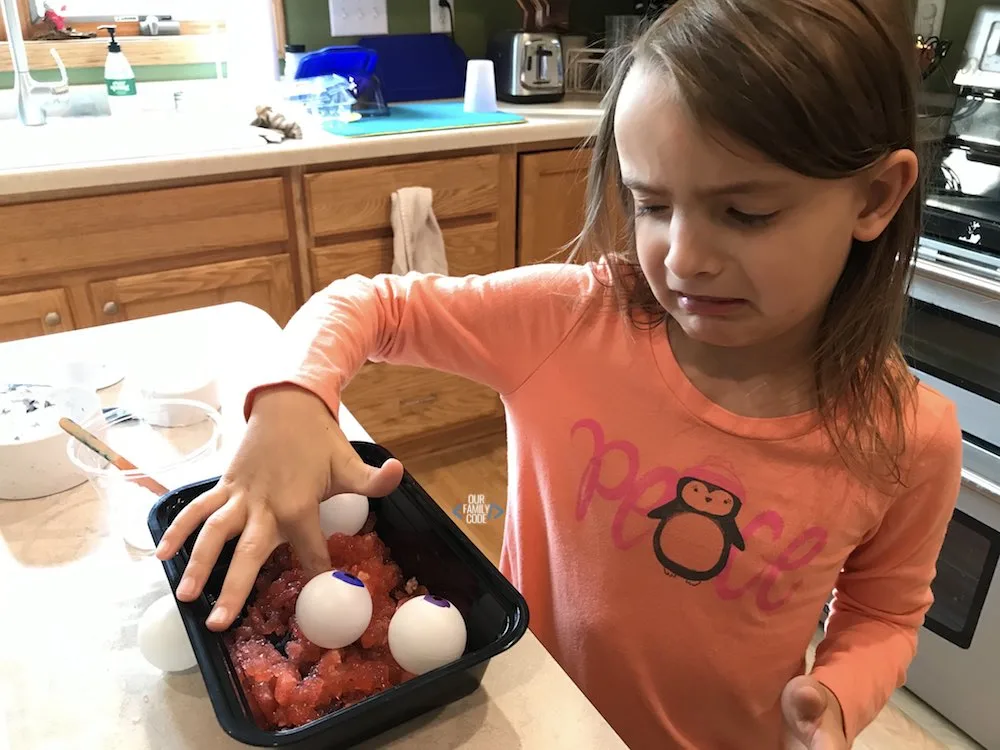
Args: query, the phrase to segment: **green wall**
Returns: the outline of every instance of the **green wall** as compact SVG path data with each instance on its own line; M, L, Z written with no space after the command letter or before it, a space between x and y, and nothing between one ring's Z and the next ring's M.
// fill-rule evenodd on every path
M515 0L456 0L456 39L469 56L476 57L484 53L488 35L492 30L515 27L521 22L520 11ZM947 91L962 60L965 41L977 9L992 0L950 0L943 23L942 37L954 41L954 47L948 59L926 84L932 90ZM287 26L289 41L306 45L310 50L337 43L349 43L351 39L334 39L329 36L328 0L286 0ZM604 15L629 12L633 4L628 0L576 0L572 8L572 24L575 32L601 33ZM425 32L429 30L427 0L388 0L390 33ZM154 81L214 77L215 71L213 64L165 66L136 66L138 80ZM103 72L99 67L70 70L70 83L83 84L101 83ZM13 76L9 73L0 73L0 89L13 87ZM41 72L37 77L43 79L55 76Z
M515 0L455 0L455 39L470 57L480 57L485 53L487 38L492 31L519 27L523 18ZM337 43L351 43L351 39L330 40L329 31L330 25L327 0L285 0L288 38L291 43L304 44L311 50ZM571 11L571 22L574 31L593 34L603 31L605 15L630 13L635 4L627 0L576 0ZM390 33L421 33L429 31L429 12L427 0L387 0Z
M521 21L521 14L515 0L456 0L455 39L470 57L479 57L485 53L487 38L493 30L518 27ZM305 44L310 51L334 44L351 43L351 39L331 38L327 0L286 0L287 32L290 43ZM605 14L629 13L633 4L628 0L578 0L572 10L574 31L598 34L603 28ZM427 0L387 0L389 13L389 33L417 33L429 31L429 10ZM138 81L155 81L215 77L214 64L197 65L135 66ZM102 68L70 69L70 83L75 84L95 84L103 81ZM13 87L13 74L0 72L0 89ZM39 73L36 78L54 80L58 76L54 71ZM127 42L123 50L128 54Z
M515 0L456 0L455 25L455 39L470 56L482 55L489 29L519 25L520 13ZM305 45L311 50L338 43L351 43L353 39L343 38L331 39L327 0L286 0L287 32L289 42ZM414 33L429 32L429 13L427 0L387 0L389 16L389 33Z

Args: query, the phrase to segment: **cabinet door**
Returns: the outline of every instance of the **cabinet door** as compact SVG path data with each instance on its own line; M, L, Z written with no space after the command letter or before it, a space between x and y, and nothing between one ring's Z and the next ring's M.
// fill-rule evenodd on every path
M500 418L503 412L498 396L490 389L453 375L425 369L368 362L346 388L343 395L344 403L378 442L396 445L439 431L460 427L487 418ZM391 237L337 244L312 250L312 272L317 288L323 288L336 279L355 274L370 276L391 271L393 250ZM450 275L459 276L488 273L500 267L496 222L442 229L447 252Z
M39 291L0 296L0 342L31 337L73 329L73 320L67 295L64 289L51 289Z
M265 257L217 263L125 277L91 283L90 290L95 316L103 323L140 318L238 301L253 305L269 313L280 325L284 325L294 312L295 302L290 258L283 255Z
M571 149L528 154L520 156L518 252L518 266L540 262L565 260L570 251L562 249L578 235L584 223L587 176L592 150L588 149Z

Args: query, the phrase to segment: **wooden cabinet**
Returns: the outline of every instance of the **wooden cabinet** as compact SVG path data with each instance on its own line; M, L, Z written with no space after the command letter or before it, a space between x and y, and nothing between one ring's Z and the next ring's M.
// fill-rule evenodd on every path
M73 328L73 319L67 293L64 289L48 289L46 290L0 296L0 342L69 330Z
M36 200L0 199L0 341L238 301L260 307L284 326L307 295L344 276L391 273L393 257L392 192L416 185L432 189L434 213L443 233L451 275L482 274L563 255L559 248L573 239L582 227L590 149L569 149L521 153L511 145L486 152L342 167L302 167L265 171L237 179L109 187L106 194L55 193ZM407 455L502 427L503 407L495 392L461 378L434 371L368 363L344 391L344 401L376 439Z
M0 225L4 239L0 243L0 298L9 300L0 316L6 337L26 337L65 327L102 324L238 300L259 306L284 324L299 303L293 271L294 238L284 177L276 176L214 183L128 191L115 194L52 198L33 202L0 205Z
M501 199L503 173L501 155L489 154L443 160L342 170L305 175L305 183L309 231L313 238L346 234L354 232L383 232L391 227L391 196L394 191L411 186L423 186L433 190L433 208L435 216L442 225L459 218L496 216Z
M0 265L6 278L147 261L155 259L188 257L206 252L288 242L290 233L282 178L261 179L0 206L0 225L3 229L3 240L0 244Z
M309 271L314 288L321 289L337 279L354 274L369 276L391 272L393 256L391 193L406 186L425 186L433 191L433 210L442 230L450 275L487 274L513 265L513 225L515 180L513 154L508 163L498 154L445 160L306 175L308 224L311 242ZM370 363L365 365L344 391L344 402L377 441L388 444L408 457L417 451L415 441L425 443L428 436L490 423L498 428L503 413L499 398L492 390L457 376L419 368Z
M391 272L393 257L393 241L390 236L375 239L346 242L330 246L317 248L312 251L312 273L318 287L324 287L334 280L356 273L371 277L377 274ZM442 233L447 255L449 275L460 276L489 273L505 266L505 261L501 256L497 236L498 226L492 221L464 226L443 228Z
M294 288L290 259L284 254L196 266L94 282L89 286L94 315L101 323L133 319L231 302L241 301L263 309L284 326L295 310Z
M453 375L417 368L376 363L368 363L345 390L342 400L376 440L394 446L445 431L469 426L481 420L501 417L503 412L498 396L489 389Z
M491 390L453 375L417 368L369 362L344 391L344 401L373 437L384 443L401 443L424 434L455 427L481 419L501 416L498 396ZM393 258L391 237L347 243L313 250L313 273L320 287L352 274L373 275L390 272ZM442 230L449 262L449 274L457 276L488 273L500 267L496 223L491 222Z
M573 241L582 229L585 213L587 176L592 150L587 148L561 150L527 154L520 156L519 186L518 265L524 265L548 261L563 261L570 252L563 247Z

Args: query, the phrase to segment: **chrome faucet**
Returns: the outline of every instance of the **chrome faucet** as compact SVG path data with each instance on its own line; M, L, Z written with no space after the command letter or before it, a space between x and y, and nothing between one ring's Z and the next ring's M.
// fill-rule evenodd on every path
M60 56L54 48L50 49L60 74L60 80L55 83L39 82L32 77L29 69L27 53L22 33L16 0L0 0L0 9L8 37L18 101L17 108L19 118L25 126L45 125L47 117L43 104L37 96L41 94L61 95L68 91L68 75Z

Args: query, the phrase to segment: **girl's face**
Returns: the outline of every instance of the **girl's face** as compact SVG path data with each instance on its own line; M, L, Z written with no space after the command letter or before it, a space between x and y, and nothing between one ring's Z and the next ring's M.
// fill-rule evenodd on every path
M690 338L711 345L742 348L786 337L810 343L844 266L870 197L858 179L822 180L806 177L778 165L734 139L722 138L697 122L675 95L665 75L636 68L628 75L616 106L615 135L623 179L634 197L637 249L640 266L656 298Z

